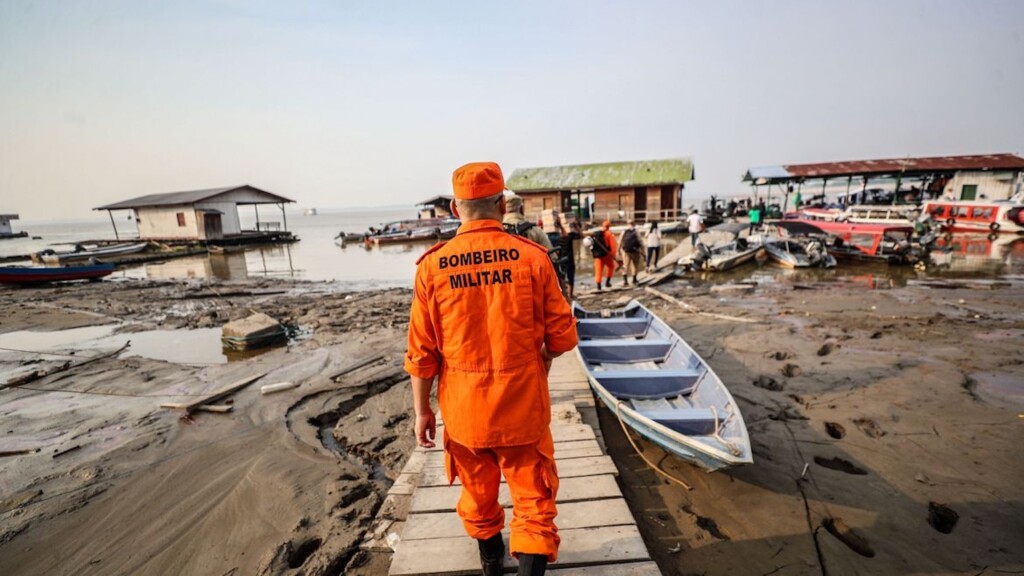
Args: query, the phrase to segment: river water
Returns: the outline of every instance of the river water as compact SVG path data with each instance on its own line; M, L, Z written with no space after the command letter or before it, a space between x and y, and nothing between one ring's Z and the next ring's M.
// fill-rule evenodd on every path
M136 265L116 272L111 278L243 280L249 278L284 278L334 282L342 291L411 286L418 257L430 246L426 243L399 244L368 248L358 243L341 246L334 239L341 232L359 232L386 222L416 217L412 206L370 209L322 210L317 216L294 212L287 215L288 227L301 241L288 245L256 246L224 255L202 255ZM791 271L771 265L748 265L727 273L703 275L698 281L718 283L749 279L765 282L793 280L810 281L847 277L869 284L902 285L913 278L988 277L992 278L1024 274L1024 237L1004 234L994 238L983 235L958 235L944 241L944 247L933 252L932 261L926 271L905 267L844 264L833 270ZM91 239L114 239L110 219L97 217L86 220L54 221L17 221L15 230L24 230L41 239L27 238L0 240L0 256L23 255L45 249L67 250L76 242ZM577 286L585 289L592 285L592 258L582 254L578 259ZM119 219L117 225L122 239L135 234L133 222ZM663 253L667 253L678 241L687 239L686 235L666 236ZM255 218L251 212L243 210L241 216L243 227L253 228Z

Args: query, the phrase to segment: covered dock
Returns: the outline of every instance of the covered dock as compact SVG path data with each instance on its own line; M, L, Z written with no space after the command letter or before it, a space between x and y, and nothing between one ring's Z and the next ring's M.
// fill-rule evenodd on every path
M1024 159L1014 154L1002 154L863 160L756 167L748 169L741 180L753 186L754 201L763 200L770 205L773 192L787 205L791 196L799 192L804 199L810 197L824 203L830 184L844 186L846 190L834 194L841 205L864 203L918 203L924 200L943 197L958 200L987 199L991 200L1008 199L1021 192L1024 181ZM879 187L871 187L872 181Z

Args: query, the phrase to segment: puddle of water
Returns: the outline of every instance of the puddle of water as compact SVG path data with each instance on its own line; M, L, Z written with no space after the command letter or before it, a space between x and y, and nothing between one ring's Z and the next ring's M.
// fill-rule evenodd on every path
M34 351L51 351L70 348L79 348L76 345L108 336L118 327L115 323L111 325L94 326L54 331L18 331L0 334L0 347Z
M74 350L88 350L83 359L97 350L112 350L120 347L130 340L132 345L119 357L140 357L182 364L219 364L246 359L274 349L269 347L238 353L224 351L221 344L221 328L212 328L185 330L158 330L121 334L112 334L117 325L107 325L48 332L19 331L0 335L0 347L27 351L48 352Z
M983 372L971 374L971 376L977 383L977 391L982 394L1001 398L1019 404L1024 404L1024 381L1019 377L1011 374Z

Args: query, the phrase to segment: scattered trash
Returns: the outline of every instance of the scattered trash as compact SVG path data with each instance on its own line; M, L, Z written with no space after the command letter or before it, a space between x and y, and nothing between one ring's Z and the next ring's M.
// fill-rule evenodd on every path
M360 422L366 420L367 418L367 416L361 413L360 413L356 415L356 420Z
M677 543L676 545L667 549L667 552L671 554L676 554L680 552L681 550L681 543Z

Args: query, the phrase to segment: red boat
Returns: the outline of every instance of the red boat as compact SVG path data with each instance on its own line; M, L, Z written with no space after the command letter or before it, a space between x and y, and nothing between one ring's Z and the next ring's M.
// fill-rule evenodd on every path
M912 226L903 226L879 224L792 219L767 223L786 230L790 235L828 236L825 242L826 250L838 260L902 264L912 262L917 259L913 253L911 240L914 230Z
M105 263L80 266L50 267L34 267L12 266L0 267L0 283L9 284L19 284L23 285L80 280L95 280L111 274L114 270L114 265Z
M930 200L925 202L924 209L936 222L941 224L950 232L1024 233L1024 205L1014 201L976 201Z

